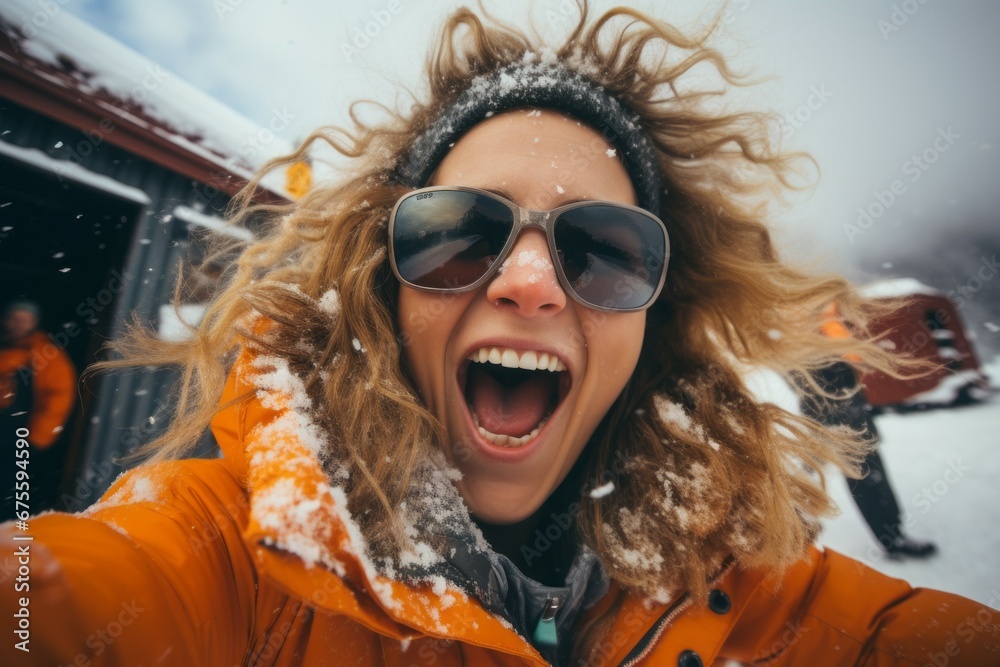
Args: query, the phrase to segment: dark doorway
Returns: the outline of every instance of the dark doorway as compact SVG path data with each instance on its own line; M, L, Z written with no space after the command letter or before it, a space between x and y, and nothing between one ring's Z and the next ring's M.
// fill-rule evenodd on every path
M79 373L94 360L111 329L114 305L123 286L121 272L134 230L145 205L5 156L0 156L0 306L14 299L30 299L42 307L41 327L53 342L65 351ZM61 484L72 477L86 437L88 408L96 393L98 379L90 379L84 391L79 382L75 407L55 445L31 458L32 477L43 475L45 492L42 498L32 498L32 513L56 506Z

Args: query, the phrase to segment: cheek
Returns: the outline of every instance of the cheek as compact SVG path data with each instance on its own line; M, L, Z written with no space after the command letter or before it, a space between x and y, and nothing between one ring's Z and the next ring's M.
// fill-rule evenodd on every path
M582 324L586 335L588 347L588 362L597 366L598 370L616 385L623 386L635 369L643 343L645 327L645 312L611 314L591 311L586 318L582 318Z
M429 345L434 339L432 326L435 319L431 312L429 295L401 286L398 301L399 340L401 345L403 360L419 390L425 399L429 396L430 388L429 370L432 366L429 357L434 354Z
M398 298L397 316L399 329L399 338L405 354L415 344L419 344L429 326L429 319L426 314L426 307L422 304L423 294L417 291L404 287L400 287Z
M399 340L402 347L404 361L413 378L426 401L431 401L435 392L437 379L443 376L446 358L446 350L468 298L464 295L426 293L402 286L399 293L397 314L399 325Z

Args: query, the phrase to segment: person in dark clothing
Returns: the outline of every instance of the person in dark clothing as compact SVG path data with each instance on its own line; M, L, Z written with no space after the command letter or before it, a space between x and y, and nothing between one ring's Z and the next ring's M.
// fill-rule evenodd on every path
M877 448L873 447L863 462L863 477L859 479L848 479L848 489L873 534L891 558L900 559L907 556L921 558L932 556L938 551L933 542L912 539L903 533L901 511ZM812 374L814 381L829 397L819 394L805 382L798 382L803 414L828 426L845 426L862 433L873 445L879 440L870 405L858 383L856 373L849 363L841 361L822 368Z

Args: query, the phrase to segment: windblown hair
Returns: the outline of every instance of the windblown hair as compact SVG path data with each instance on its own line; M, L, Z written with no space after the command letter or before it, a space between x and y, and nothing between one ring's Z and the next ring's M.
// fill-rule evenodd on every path
M773 114L726 111L717 103L727 88L744 82L707 43L713 28L694 38L635 10L618 7L593 20L582 0L580 20L563 43L548 46L562 62L594 79L632 109L653 140L666 181L661 206L672 249L666 288L647 313L647 328L638 368L589 444L585 491L613 480L615 493L581 503L578 531L620 586L656 597L684 589L704 600L707 579L731 555L739 566L783 567L800 557L818 531L818 519L834 511L822 473L831 464L854 475L865 446L857 434L829 429L753 397L742 382L741 368L763 365L785 374L803 374L847 356L896 376L901 364L872 340L867 325L886 308L866 301L840 276L814 276L780 261L766 224L771 200L794 183L807 156L784 153L774 144ZM415 464L432 448L447 447L443 427L421 402L402 362L396 303L398 286L387 265L387 219L394 202L408 189L393 181L393 166L420 133L475 78L545 48L541 40L480 12L462 9L449 16L427 66L427 88L407 111L384 109L379 123L363 122L353 106L351 129L321 128L295 154L269 164L237 198L234 219L264 215L269 221L264 234L244 248L190 341L166 342L136 325L115 346L125 359L102 363L103 368L154 364L180 367L175 417L169 430L142 450L158 459L187 453L211 420L236 351L248 341L288 360L320 410L336 458L350 469L349 503L373 550L390 553L399 546L397 511ZM324 142L350 160L350 177L335 184L321 184L297 202L270 207L250 204L262 174L305 157L313 142ZM821 308L835 301L856 335L853 339L830 339L819 332ZM693 90L683 80L698 65L711 67L725 85L718 91ZM340 315L333 319L316 304L330 288L339 292ZM259 314L274 323L265 336L246 324Z

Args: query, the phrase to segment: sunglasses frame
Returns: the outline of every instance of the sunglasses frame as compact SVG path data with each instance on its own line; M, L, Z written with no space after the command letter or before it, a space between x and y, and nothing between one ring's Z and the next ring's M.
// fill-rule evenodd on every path
M581 201L568 204L546 211L526 209L509 199L489 190L460 186L432 186L414 190L402 196L395 204L390 215L388 227L388 240L389 258L393 274L403 285L420 291L445 294L449 293L456 294L474 291L491 280L509 256L518 238L525 229L534 228L542 230L546 237L550 255L560 286L572 299L588 308L604 312L634 312L646 310L656 301L664 285L670 256L670 238L665 225L658 217L639 207L623 203L598 200ZM513 215L514 225L497 258L481 277L471 284L461 287L426 287L409 282L402 277L397 267L394 249L394 231L397 212L403 202L417 195L442 191L465 192L488 197L506 206ZM640 307L624 308L601 306L586 301L572 288L560 261L554 238L554 222L561 215L570 210L600 205L623 209L639 214L655 222L663 232L664 248L663 268L656 287L649 299Z

